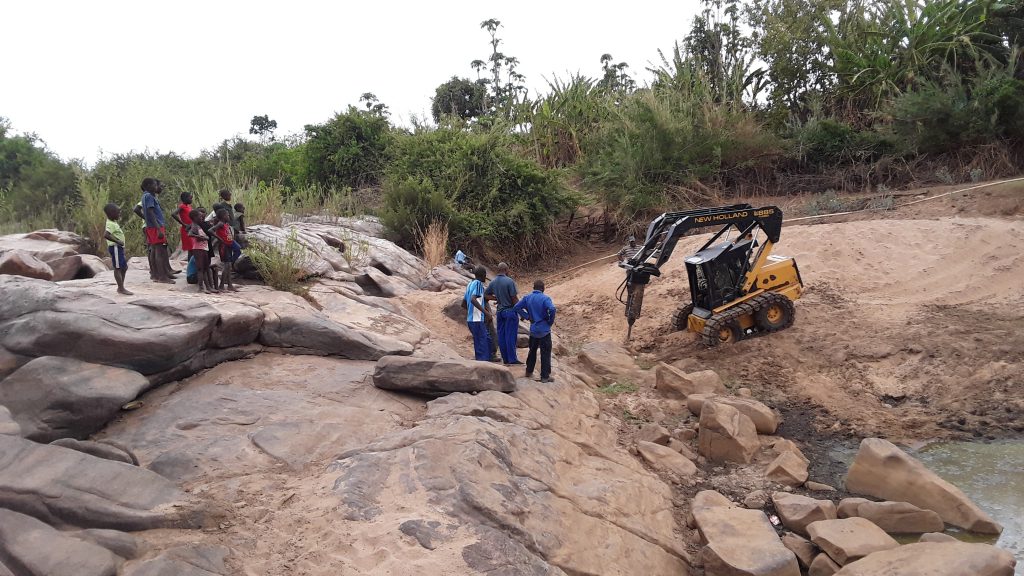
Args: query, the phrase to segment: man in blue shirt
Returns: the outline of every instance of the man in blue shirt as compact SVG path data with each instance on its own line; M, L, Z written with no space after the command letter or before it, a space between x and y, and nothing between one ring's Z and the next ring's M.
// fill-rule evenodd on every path
M546 383L554 381L550 376L551 370L551 328L555 320L556 310L550 297L544 294L545 286L543 280L536 280L534 284L534 290L518 302L513 308L517 314L531 322L529 346L529 351L526 363L526 377L532 377L533 370L536 364L537 351L540 350L541 360L541 368L540 381Z
M486 299L497 301L497 344L505 365L521 364L517 357L516 344L518 334L519 316L513 309L517 301L517 288L513 280L507 276L508 270L508 265L502 261L497 267L497 275L489 284L485 293Z
M488 313L485 304L485 289L483 283L486 277L486 271L481 265L474 270L474 279L467 287L464 297L466 301L467 315L467 324L473 337L475 359L479 361L487 361L491 360L490 339L485 324Z

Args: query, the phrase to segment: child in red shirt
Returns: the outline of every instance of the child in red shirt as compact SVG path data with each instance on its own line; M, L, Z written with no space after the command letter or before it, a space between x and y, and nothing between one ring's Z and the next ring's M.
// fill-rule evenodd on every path
M172 218L180 224L181 228L180 232L182 249L186 253L190 253L193 249L194 242L190 232L193 221L190 217L192 209L193 195L187 191L180 194L180 204L172 213Z
M234 240L230 216L226 209L218 209L216 213L219 222L210 229L220 241L220 254L223 265L223 270L220 284L220 288L232 291L238 291L231 281L232 263L236 261L240 254L240 246Z

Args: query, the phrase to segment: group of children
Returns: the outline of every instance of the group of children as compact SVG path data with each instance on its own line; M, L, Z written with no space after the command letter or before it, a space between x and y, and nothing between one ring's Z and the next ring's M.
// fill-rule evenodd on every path
M232 265L241 255L240 238L244 237L245 229L244 219L245 207L241 203L231 204L231 191L223 188L219 193L221 201L213 205L209 215L203 207L192 207L193 195L187 191L180 194L180 203L170 216L180 225L182 250L189 254L188 279L191 284L193 275L202 293L218 293L223 290L238 291L231 279ZM151 279L161 283L174 283L175 270L170 267L164 216L157 197L164 190L158 179L145 178L141 186L143 197L133 212L145 221L145 232ZM130 295L123 285L128 265L124 250L125 234L118 222L121 212L117 204L111 203L103 208L107 218L105 235L119 293ZM218 283L217 268L221 271Z

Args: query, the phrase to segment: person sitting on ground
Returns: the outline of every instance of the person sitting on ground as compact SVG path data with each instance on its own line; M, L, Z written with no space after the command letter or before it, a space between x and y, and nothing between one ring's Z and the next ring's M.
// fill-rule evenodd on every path
M463 269L473 271L474 267L472 260L472 258L467 255L460 249L454 254L454 261L456 269Z
M497 309L497 333L498 347L505 365L523 364L517 358L516 342L518 336L519 318L513 308L517 301L517 288L514 281L507 275L509 267L504 261L497 265L497 275L489 284L485 293L487 299L495 301Z
M191 254L192 246L192 238L190 235L190 230L193 223L190 218L190 214L192 210L193 195L188 192L182 192L179 197L180 203L176 209L172 212L171 216L180 226L181 249L186 254Z
M545 286L543 280L537 279L534 284L534 291L527 295L516 304L513 309L524 319L529 320L531 324L530 329L529 350L525 368L525 377L531 378L536 364L538 348L540 350L541 362L540 382L548 383L554 380L550 377L551 369L551 352L552 348L551 329L555 321L556 309L550 297L544 294Z
M229 214L226 210L220 208L217 212L218 223L213 226L211 230L218 238L220 242L220 258L223 268L219 289L237 292L238 290L233 284L231 279L232 265L241 254L239 244L233 240L233 229L231 226Z
M200 291L204 293L219 293L216 287L215 279L210 270L209 243L209 238L198 223L204 219L205 215L201 208L191 209L189 216L191 223L187 233L191 240L191 247L190 255L195 263L197 277Z
M118 293L125 295L133 294L124 287L124 283L128 266L124 250L125 242L125 235L118 221L120 217L120 208L114 203L109 203L103 208L106 216L105 237L113 266L113 271Z
M467 325L473 337L475 359L479 361L489 361L491 357L489 337L485 324L486 318L489 314L485 305L485 290L483 282L486 278L486 270L481 265L474 270L474 279L467 287L464 297L467 310Z
M621 249L618 254L618 260L620 263L633 257L640 251L641 247L637 246L635 236L631 235L628 238L628 244Z
M154 178L145 178L142 182L141 187L143 191L142 202L144 218L146 223L145 231L147 244L152 252L152 257L150 263L152 267L151 271L154 282L174 284L174 280L168 264L165 223L163 212L157 197L161 189Z

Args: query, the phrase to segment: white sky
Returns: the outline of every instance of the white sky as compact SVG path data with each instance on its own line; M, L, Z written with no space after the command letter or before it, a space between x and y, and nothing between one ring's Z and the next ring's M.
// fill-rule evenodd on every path
M488 35L478 24L491 17L502 21L503 53L518 57L532 94L546 88L545 78L577 71L594 77L600 74L599 56L606 52L627 63L641 84L650 78L644 68L686 34L699 1L578 2L523 0L517 2L364 0L360 2L290 0L282 2L209 0L113 1L0 0L0 115L9 118L16 132L36 132L59 156L94 162L101 152L172 151L192 155L237 134L246 135L252 116L266 114L279 123L278 135L301 131L304 124L323 122L370 90L391 108L394 121L407 124L410 114L429 118L430 100L437 85L454 75L476 78L469 61L489 55Z

